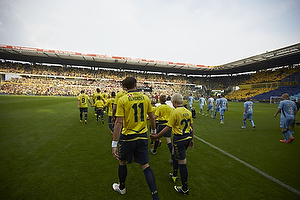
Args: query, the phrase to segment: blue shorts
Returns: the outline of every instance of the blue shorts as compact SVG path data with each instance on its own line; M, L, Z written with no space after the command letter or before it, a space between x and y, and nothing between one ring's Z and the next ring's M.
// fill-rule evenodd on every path
M204 106L204 104L200 104L200 109L202 110Z
M141 164L147 164L149 161L148 147L148 143L147 132L142 134L125 135L121 134L120 137L118 144L118 149L119 159L127 161L127 163L131 163L134 158L134 162Z
M80 108L80 112L82 113L83 111L84 113L88 112L88 108Z
M174 155L175 159L178 160L184 160L186 157L186 150L188 147L192 139L192 137L188 134L184 135L174 135L173 137Z
M167 121L158 121L157 126L157 133L158 133L166 127L167 125L166 126ZM164 136L165 137L171 137L172 135L172 130L168 131Z
M253 113L251 112L246 112L244 116L243 114L243 118L245 119L252 120L253 116Z
M96 108L95 113L96 111L96 114L100 115L104 115L103 109L100 108Z
M219 112L220 112L220 115L224 115L226 109L222 108L221 108Z
M213 105L208 105L207 110L213 110Z
M280 127L282 128L286 128L286 129L290 127L294 122L294 118L292 117L290 118L284 118L280 120Z

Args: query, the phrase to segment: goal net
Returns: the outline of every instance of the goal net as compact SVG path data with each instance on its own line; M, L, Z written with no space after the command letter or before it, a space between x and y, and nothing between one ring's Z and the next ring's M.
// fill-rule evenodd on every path
M275 103L279 103L282 99L282 97L280 96L271 96L270 99L270 104Z

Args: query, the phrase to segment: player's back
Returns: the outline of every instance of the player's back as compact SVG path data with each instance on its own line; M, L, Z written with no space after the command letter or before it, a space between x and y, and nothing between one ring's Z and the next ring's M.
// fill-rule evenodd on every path
M181 135L190 133L191 129L191 123L193 123L192 112L187 109L183 107L177 107L177 108L173 110L170 116L168 124L172 127L172 131L174 134L175 135Z
M135 92L129 92L125 95L120 98L118 102L116 116L123 116L124 118L124 124L122 132L122 134L126 135L131 134L139 134L147 132L147 113L152 111L152 107L150 103L150 99L145 95L139 92L133 91Z
M166 104L161 104L161 105L157 107L155 114L157 116L158 116L157 120L162 121L168 121L169 117L170 117L170 113L171 113L173 109L168 105Z
M288 118L294 118L294 111L298 109L297 108L296 103L290 100L284 100L280 102L279 107L281 110L281 115L282 113L281 117Z
M107 100L106 105L108 108L108 116L112 116L112 112L115 98L114 100L114 98L111 98Z
M246 112L253 112L253 102L251 101L246 101L244 104L244 108L246 108Z

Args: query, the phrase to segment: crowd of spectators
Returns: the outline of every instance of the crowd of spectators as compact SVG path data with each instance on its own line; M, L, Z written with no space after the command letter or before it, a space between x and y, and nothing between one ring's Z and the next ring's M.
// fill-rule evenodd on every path
M144 92L149 96L156 94L164 94L170 97L174 92L178 92L187 98L191 92L196 98L203 94L208 94L207 91L218 90L227 90L237 85L261 83L278 81L286 79L286 81L299 80L299 75L289 76L291 74L296 74L300 71L299 66L294 68L282 68L274 70L263 70L257 73L234 76L212 77L208 76L204 77L189 77L185 75L171 75L147 72L139 72L120 70L114 70L98 68L89 68L65 66L53 66L32 64L12 62L0 62L0 73L5 74L11 74L18 75L20 78L13 78L4 82L2 79L0 94L30 95L65 96L77 96L83 88L88 95L92 95L98 87L103 91L105 90L109 93L113 91L117 92L121 88L120 84L123 78L129 76L137 77L138 83L138 87L152 87L152 93ZM226 97L231 100L236 99L243 99L247 96L254 96L259 94L268 92L275 88L261 88L257 89L242 89L228 93Z

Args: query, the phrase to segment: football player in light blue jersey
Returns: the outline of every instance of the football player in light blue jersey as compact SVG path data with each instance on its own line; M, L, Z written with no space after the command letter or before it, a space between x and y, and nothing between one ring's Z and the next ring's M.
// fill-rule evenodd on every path
M280 122L280 127L282 128L282 132L284 139L285 140L280 140L280 142L289 143L293 142L294 139L293 134L293 133L289 128L293 123L297 112L297 108L296 103L290 100L289 99L289 95L286 93L285 92L282 96L283 101L281 101L275 114L274 113L274 117L276 117L278 113L281 113Z
M252 125L254 131L255 129L255 125L253 119L253 103L254 102L250 101L250 97L247 97L245 98L246 102L244 104L243 121L243 126L241 128L245 129L246 127L246 120L248 119Z
M219 107L220 95L217 95L217 97L215 105L215 111L213 117L214 120L216 117L217 112L220 112Z
M204 115L204 110L203 112L204 103L206 106L206 102L204 97L203 96L202 94L201 96L197 102L200 102L200 114L203 115Z
M225 99L224 94L221 94L221 98L219 100L219 104L218 102L219 107L220 111L219 109L220 115L220 123L223 124L224 124L224 115L225 111L228 111L228 102L226 98Z
M210 97L208 99L208 103L206 104L208 104L207 108L207 112L206 116L209 116L209 111L211 111L211 117L213 117L213 107L214 103L213 105L214 101L214 99L211 94Z
M190 109L191 111L193 106L194 100L194 98L191 93L188 98Z

